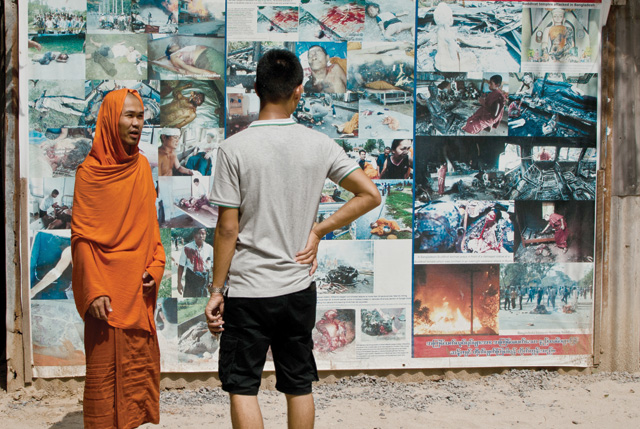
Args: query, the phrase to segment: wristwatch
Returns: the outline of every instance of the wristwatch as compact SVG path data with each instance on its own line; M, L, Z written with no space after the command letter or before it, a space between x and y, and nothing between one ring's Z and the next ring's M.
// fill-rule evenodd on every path
M227 288L226 286L220 287L214 287L210 284L207 288L210 294L218 293L223 295Z

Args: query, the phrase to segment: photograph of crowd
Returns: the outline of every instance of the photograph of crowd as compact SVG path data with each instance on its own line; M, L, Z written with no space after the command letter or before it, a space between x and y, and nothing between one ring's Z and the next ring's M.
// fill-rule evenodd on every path
M501 334L511 332L520 334L538 332L552 333L581 332L588 332L592 323L593 289L593 265L589 263L517 263L500 266L500 303L499 320Z

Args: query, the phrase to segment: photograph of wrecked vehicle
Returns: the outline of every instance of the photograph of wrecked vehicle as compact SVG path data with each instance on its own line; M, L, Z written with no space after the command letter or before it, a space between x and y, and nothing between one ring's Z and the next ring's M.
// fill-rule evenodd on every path
M538 146L529 138L470 138L418 137L415 144L416 169L415 173L416 193L416 203L437 200L453 201L464 199L491 200L594 200L597 162L597 151L595 147L584 147L589 142L582 138L548 138L543 141L539 139L535 142L543 142L545 146Z
M550 137L588 137L595 141L597 124L597 109L598 75L593 73L584 74L550 73L543 74L525 73L513 73L511 77L510 87L512 91L509 95L508 116L509 136Z

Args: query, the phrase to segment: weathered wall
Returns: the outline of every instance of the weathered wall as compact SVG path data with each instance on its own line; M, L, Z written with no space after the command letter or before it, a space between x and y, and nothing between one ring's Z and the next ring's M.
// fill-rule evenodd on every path
M6 281L6 318L7 388L13 390L25 384L25 378L23 328L19 257L20 253L18 216L20 212L18 198L19 181L17 139L18 133L18 31L18 2L4 0L2 35L4 39L2 47L5 58L3 77L5 88L3 95L4 120L2 125L4 134L3 155L4 213L5 221L4 225Z
M640 47L637 43L640 33L638 22L640 15L640 4L636 1L628 1L625 5L612 8L603 34L602 93L603 118L602 123L601 176L600 185L597 245L598 251L597 270L599 274L596 285L600 293L599 305L596 309L595 343L595 362L600 364L599 369L638 371L640 367L640 296L637 257L640 251L638 240L640 229L640 186L639 113L636 108L640 97L640 85L638 77Z

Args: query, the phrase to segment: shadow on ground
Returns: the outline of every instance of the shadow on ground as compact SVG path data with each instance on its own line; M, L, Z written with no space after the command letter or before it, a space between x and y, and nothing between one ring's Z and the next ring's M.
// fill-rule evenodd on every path
M75 411L67 414L62 418L62 420L50 426L50 429L83 429L83 413L80 411Z

